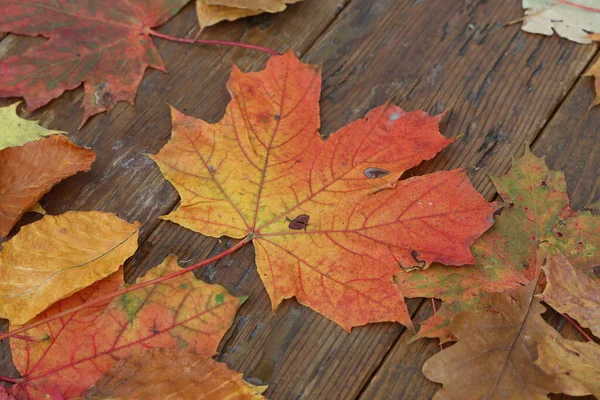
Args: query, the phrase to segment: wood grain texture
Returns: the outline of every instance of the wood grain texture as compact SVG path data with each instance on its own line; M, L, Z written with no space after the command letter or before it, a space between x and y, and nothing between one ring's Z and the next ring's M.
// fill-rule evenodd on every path
M594 140L598 118L597 110L582 116L584 99L574 100L575 95L594 97L588 77L578 82L563 107L558 108L594 54L596 48L520 32L518 26L502 27L503 23L522 17L518 1L355 0L306 0L279 14L261 16L208 28L202 37L235 40L267 46L280 51L292 46L307 61L323 65L322 133L326 134L390 100L408 110L423 108L432 113L447 111L445 136L462 138L432 161L410 172L414 175L440 169L467 168L476 188L490 200L495 194L486 174L500 175L507 171L511 156L521 154L525 142L533 142L545 125L542 135L534 148L538 156L548 150L552 168L566 168L575 206L585 203L584 197L598 197L598 189L589 188L598 181L598 145ZM261 68L267 56L246 51L181 45L156 41L170 74L149 70L139 90L135 108L123 103L110 113L96 116L78 133L80 90L70 92L30 117L42 120L42 125L68 131L77 144L91 147L99 156L91 172L65 181L42 199L42 204L52 215L71 209L111 211L126 219L144 221L140 248L125 270L129 282L170 254L176 254L185 266L216 254L232 244L232 240L207 238L167 222L159 222L156 217L167 213L178 202L175 190L163 179L144 153L156 153L170 137L169 103L187 114L210 121L219 120L229 99L224 87L233 61L244 70ZM274 314L267 295L255 269L253 248L248 246L215 264L203 268L197 275L208 282L221 284L237 295L249 295L221 349L220 359L255 384L270 384L266 396L273 399L431 398L437 387L421 375L422 362L440 349L433 340L408 344L411 335L396 324L376 324L359 328L348 334L328 320L288 299ZM196 18L191 5L160 31L179 37L195 37ZM8 36L0 42L0 57L23 52L33 39ZM422 321L431 311L430 301L410 300L409 308ZM7 346L0 343L0 374L15 376L7 360ZM561 143L577 161L552 150ZM585 172L587 178L579 185L572 175ZM572 105L559 124L562 109L571 101ZM582 137L572 129L577 123Z

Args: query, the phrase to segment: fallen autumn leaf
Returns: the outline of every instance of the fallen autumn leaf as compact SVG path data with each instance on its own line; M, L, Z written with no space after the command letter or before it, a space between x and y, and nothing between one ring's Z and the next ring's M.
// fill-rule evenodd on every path
M110 399L117 400L161 400L173 398L180 400L221 400L225 399L248 400L260 400L265 398L260 395L267 387L258 387L243 381L242 374L230 370L226 365L213 360L205 355L201 355L182 349L154 349L134 354L120 361L100 379L84 398L94 400Z
M395 321L412 326L401 292L391 278L403 269L426 269L432 261L458 265L474 261L468 247L493 223L491 216L497 206L486 202L475 190L462 171L445 171L398 181L403 172L434 155L453 141L439 134L438 119L421 112L407 113L395 106L383 106L369 112L367 116L348 125L324 140L318 134L321 78L318 67L301 63L290 50L286 55L271 57L264 71L245 74L234 67L228 88L232 96L224 118L214 125L173 111L173 131L171 140L153 159L182 196L179 208L163 218L214 238L224 235L254 241L258 270L275 308L282 300L293 297L347 329L372 322Z
M57 184L62 180L79 172L88 171L95 158L95 153L91 150L77 146L66 138L60 135L54 135L49 137L35 140L17 147L10 147L0 150L0 210L0 238L8 235L13 227L23 214L35 206L38 201Z
M56 216L47 215L40 220L24 226L16 236L4 244L0 256L0 317L9 319L13 324L24 324L53 304L115 272L137 249L139 223L130 224L118 218L114 214L99 212L76 212L72 211Z
M196 279L191 272L177 278L115 298L108 304L99 304L27 331L27 335L38 340L11 339L11 347L14 363L24 378L9 390L19 399L46 399L58 387L62 396L70 398L79 396L115 365L119 359L154 348L185 348L207 357L214 356L219 343L233 321L236 311L244 299L232 296L221 286L208 284ZM37 318L41 319L114 292L123 285L123 277L120 271L55 304ZM138 280L138 284L180 269L175 257L171 256Z

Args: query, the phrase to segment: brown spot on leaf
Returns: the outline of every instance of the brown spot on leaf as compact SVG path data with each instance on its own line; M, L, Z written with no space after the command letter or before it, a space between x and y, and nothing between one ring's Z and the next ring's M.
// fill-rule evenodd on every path
M368 178L370 179L374 179L382 177L387 175L391 172L390 171L375 167L371 167L364 170L364 175Z
M293 220L286 217L286 221L290 222L289 223L288 227L291 229L296 230L304 230L306 231L307 226L309 225L308 223L310 219L310 216L306 214L301 214L293 219Z

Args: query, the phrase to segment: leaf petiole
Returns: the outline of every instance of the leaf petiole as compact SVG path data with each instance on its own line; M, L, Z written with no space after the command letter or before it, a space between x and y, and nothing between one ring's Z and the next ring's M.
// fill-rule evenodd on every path
M23 381L21 378L13 378L5 376L0 376L0 381L2 381L10 383L19 383Z
M187 39L174 37L167 35L161 33L150 29L149 33L150 35L166 40L180 43L195 44L220 45L244 48L252 50L256 50L264 52L273 55L280 55L280 53L265 47L256 45L247 44L236 42L219 40L199 39Z
M92 306L104 303L112 299L133 291L160 283L185 274L196 269L216 261L234 252L252 241L247 238L245 238L234 246L219 254L188 267L167 275L138 284L131 285L125 288L94 299L86 302L78 306L55 314L51 316L32 323L24 325L17 329L4 333L0 334L0 341L16 336L38 326L42 325Z

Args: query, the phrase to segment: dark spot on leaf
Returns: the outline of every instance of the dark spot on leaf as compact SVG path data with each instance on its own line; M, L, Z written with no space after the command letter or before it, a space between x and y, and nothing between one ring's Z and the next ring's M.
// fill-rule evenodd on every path
M547 188L547 183L545 180L541 182L541 186L545 188L546 186Z
M281 117L280 116L279 114L276 114L274 117L275 120L278 121L279 121Z
M599 278L600 278L600 266L595 266L593 270L596 277Z
M390 171L374 167L371 167L364 170L364 174L367 178L372 179L379 178L387 175L391 172Z
M211 165L209 165L208 168L209 173L212 175L214 175L216 171L216 169Z
M557 231L556 233L557 233L558 238L563 238L564 235L560 232Z
M411 250L410 254L417 263L416 265L407 267L401 265L402 268L406 271L418 270L422 270L424 269L426 265L426 261L424 260L419 259L420 254L419 252L415 250Z
M509 208L514 208L515 206L515 204L511 202L510 204L509 202Z
M160 333L160 331L155 327L153 327L153 334L156 335Z
M310 216L306 214L301 214L293 219L293 220L286 217L286 221L290 224L287 226L291 229L296 230L304 230L306 231L307 226L309 225L308 223L310 219Z

